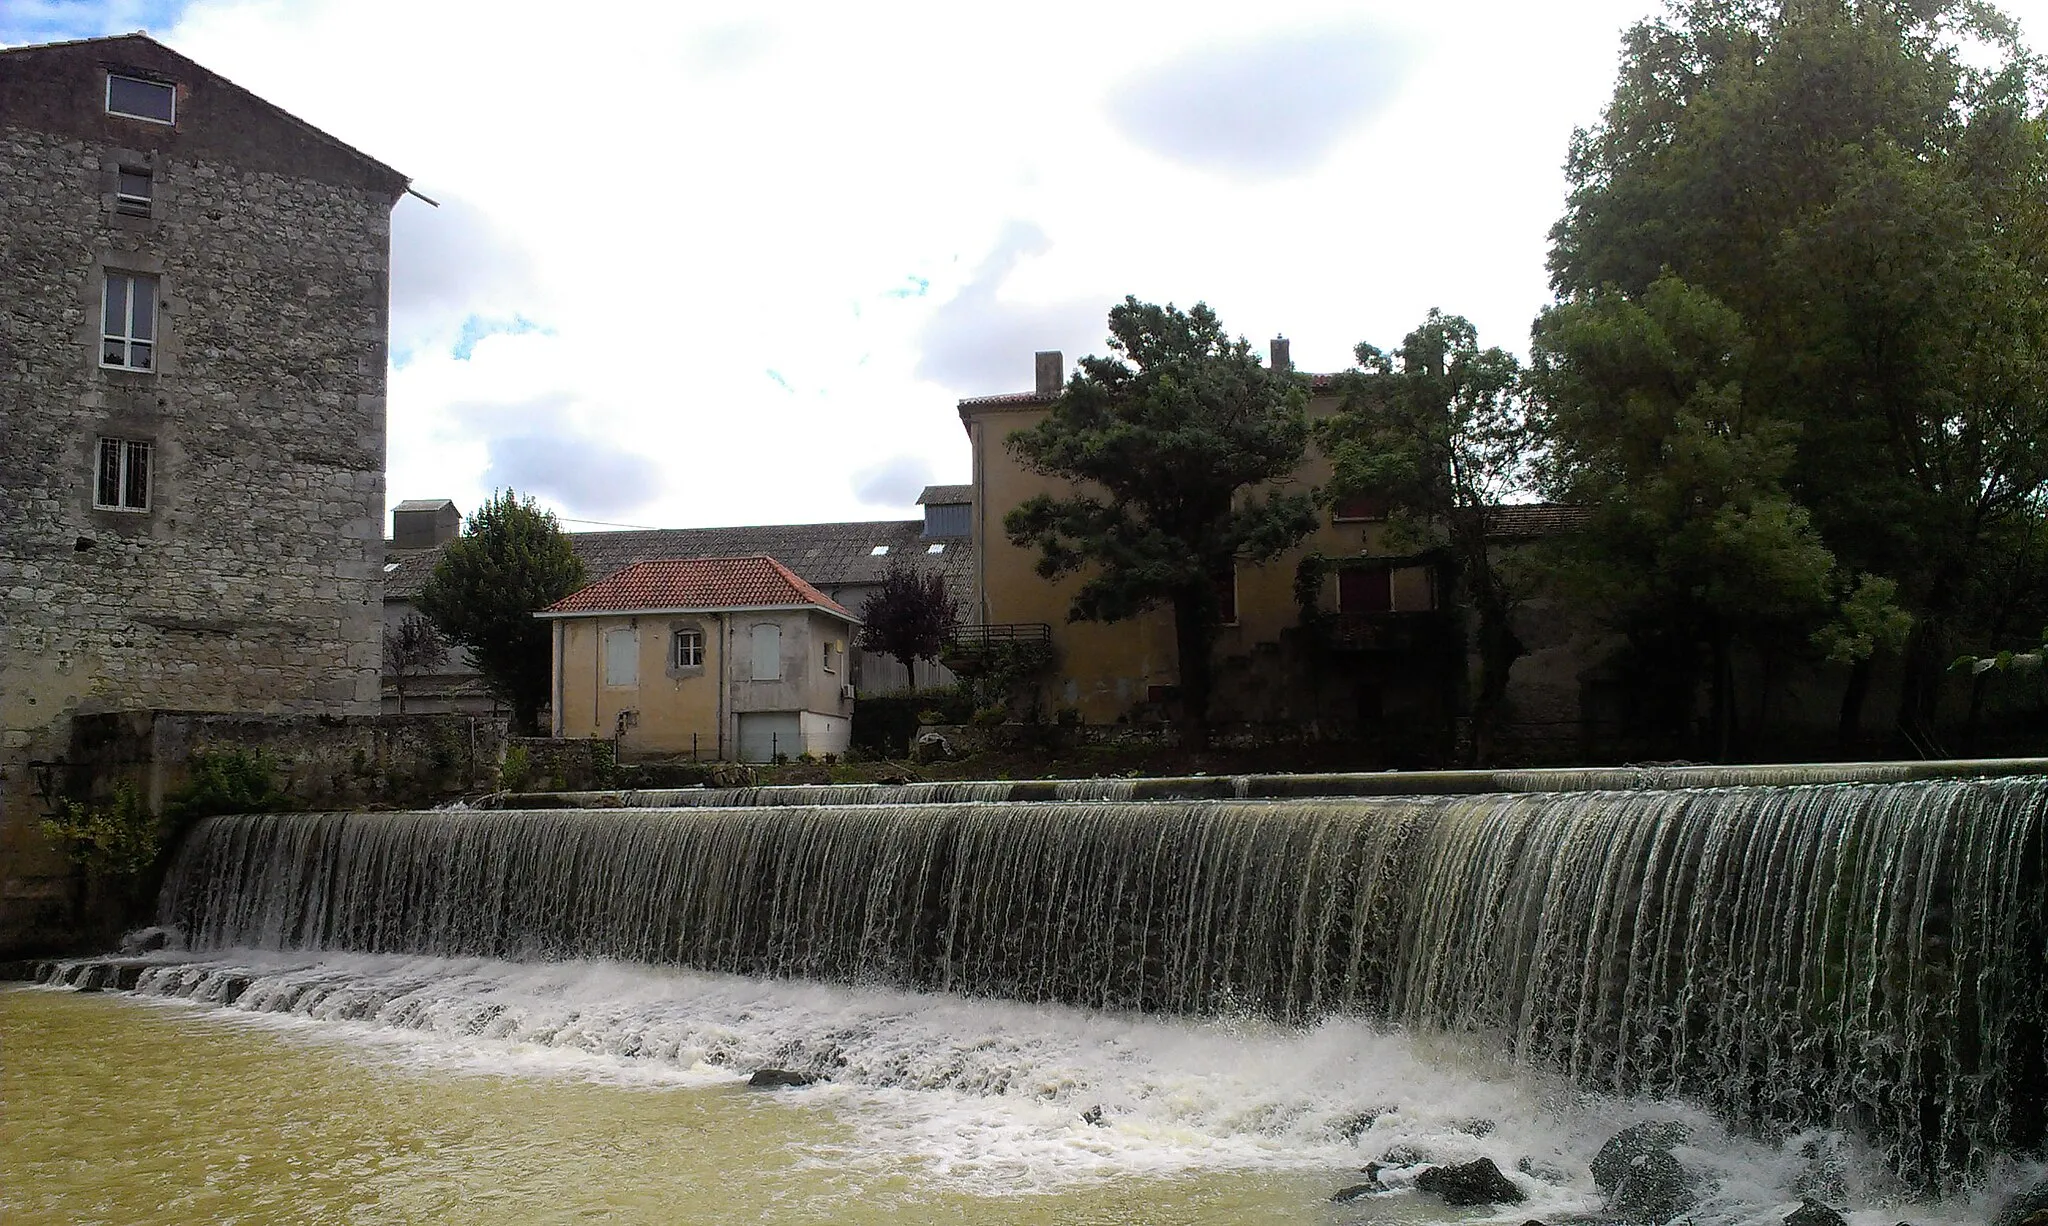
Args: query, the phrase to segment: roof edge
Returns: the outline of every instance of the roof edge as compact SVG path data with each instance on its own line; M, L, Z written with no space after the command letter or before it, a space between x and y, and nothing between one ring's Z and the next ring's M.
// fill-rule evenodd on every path
M839 619L854 625L864 625L860 618L841 608L807 602L798 604L754 605L718 605L576 610L560 611L546 609L533 612L533 618L544 620L562 620L574 618L634 616L665 616L710 613L812 611Z

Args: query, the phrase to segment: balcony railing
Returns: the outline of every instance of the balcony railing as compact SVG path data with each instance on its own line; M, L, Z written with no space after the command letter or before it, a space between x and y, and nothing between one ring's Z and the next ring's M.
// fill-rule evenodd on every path
M962 675L973 675L984 670L992 659L999 657L1015 659L1050 661L1052 653L1051 626L1045 623L994 623L957 626L948 637L941 651L940 658L947 668Z
M1452 623L1447 615L1439 611L1338 613L1326 617L1323 622L1324 641L1331 649L1342 651L1391 653L1442 650L1451 645Z

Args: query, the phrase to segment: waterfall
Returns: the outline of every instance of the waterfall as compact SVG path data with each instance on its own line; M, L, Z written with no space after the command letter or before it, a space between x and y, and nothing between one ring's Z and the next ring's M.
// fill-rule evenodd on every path
M610 959L1133 1010L1255 1014L1298 1023L1338 1014L1495 1037L1522 1064L1561 1071L1586 1088L1689 1097L1756 1128L1838 1125L1881 1143L1896 1169L1928 1186L1965 1179L1993 1154L2039 1146L2048 1087L2041 1027L2048 1008L2048 780L2025 777L1920 782L1260 799L896 803L248 816L207 819L189 834L164 888L161 920L184 927L196 948L310 949L525 960Z

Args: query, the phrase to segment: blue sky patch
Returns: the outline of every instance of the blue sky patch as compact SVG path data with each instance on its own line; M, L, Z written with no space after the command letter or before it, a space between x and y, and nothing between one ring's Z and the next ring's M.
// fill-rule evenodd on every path
M883 291L883 297L896 298L926 297L930 284L929 279L912 275L905 278L908 284Z
M12 45L76 40L146 30L159 36L176 24L191 0L7 0L0 4L0 44Z
M451 351L456 360L469 361L476 346L484 338L494 335L516 335L530 333L552 335L552 330L515 313L509 320L470 315L464 319L460 334Z
M780 371L770 368L765 371L765 375L788 392L794 393L794 388Z

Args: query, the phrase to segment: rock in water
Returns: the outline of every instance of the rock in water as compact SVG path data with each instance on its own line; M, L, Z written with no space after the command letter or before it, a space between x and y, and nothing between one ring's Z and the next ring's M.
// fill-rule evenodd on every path
M1674 1146L1690 1140L1690 1129L1679 1121L1651 1121L1630 1126L1617 1133L1605 1142L1591 1164L1591 1170L1599 1190L1610 1194L1628 1173L1634 1160L1642 1154L1653 1151L1668 1151Z
M1416 1186L1426 1192L1433 1193L1450 1206L1466 1206L1486 1204L1519 1203L1525 1199L1523 1192L1501 1172L1490 1158L1480 1158L1470 1162L1452 1166L1438 1166L1425 1171L1417 1178Z
M1103 1127L1108 1127L1102 1107L1098 1104L1091 1106L1081 1114L1081 1118L1084 1122L1094 1126Z
M2048 1213L2048 1180L2043 1180L2014 1195L2004 1204L1993 1221L1993 1226L2031 1226L2035 1219Z
M1412 1166L1427 1161L1427 1156L1414 1147L1402 1143L1391 1147L1382 1154L1381 1162L1389 1166Z
M1332 1203L1347 1203L1365 1196L1385 1191L1384 1187L1376 1182L1348 1186L1332 1194L1330 1199Z
M182 935L170 927L152 926L131 931L122 937L120 943L121 952L125 954L136 954L183 947Z
M814 1076L797 1071L771 1068L763 1068L755 1071L750 1077L747 1084L752 1088L769 1088L798 1087L810 1085L816 1080Z
M1782 1219L1786 1226L1847 1226L1846 1221L1840 1213L1825 1204L1810 1197L1804 1197L1800 1207Z

